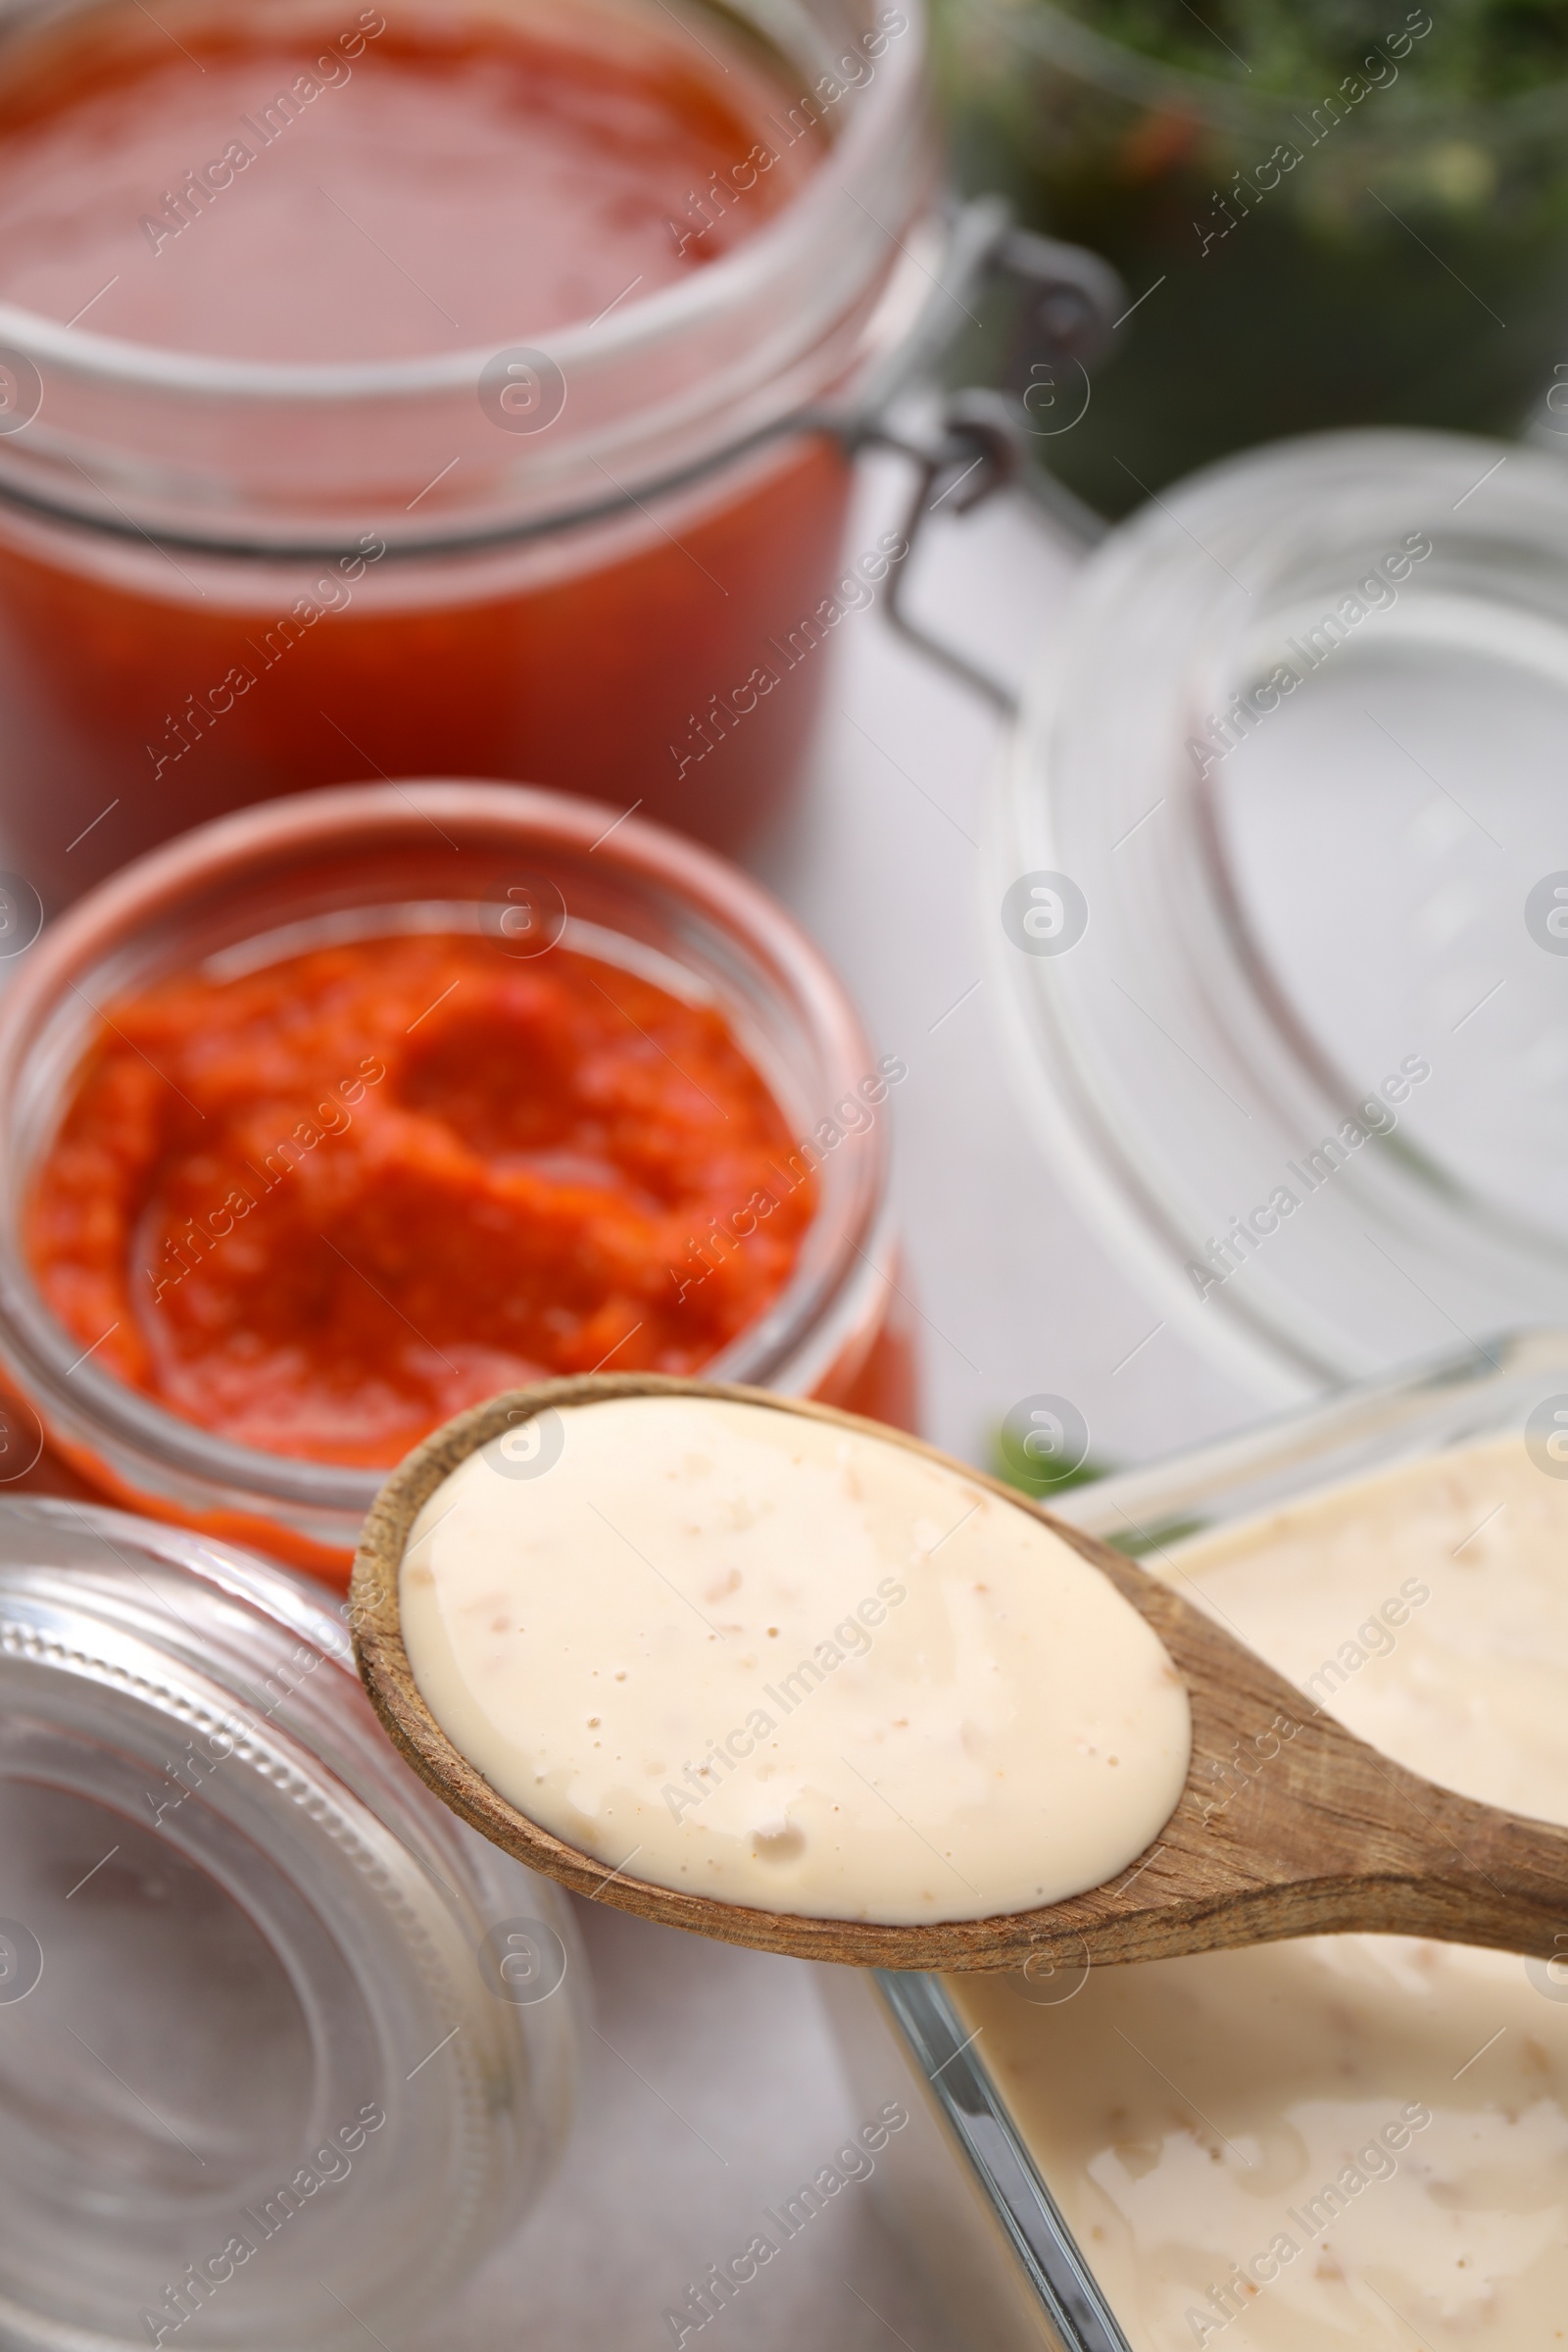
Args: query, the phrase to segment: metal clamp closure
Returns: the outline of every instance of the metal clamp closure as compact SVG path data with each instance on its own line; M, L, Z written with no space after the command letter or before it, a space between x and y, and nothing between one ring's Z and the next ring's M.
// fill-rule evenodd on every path
M947 397L930 431L922 435L898 431L880 416L865 418L858 444L895 450L914 466L918 474L902 525L907 553L890 583L884 609L888 621L906 641L1008 718L1017 711L1016 692L913 619L906 602L910 560L930 516L945 505L955 514L970 514L1002 489L1021 484L1067 535L1087 547L1104 534L1104 520L1030 459L1029 394L1043 376L1067 364L1084 369L1105 350L1125 294L1116 272L1097 255L1012 226L1006 210L994 199L981 199L960 214L950 248L968 265L962 291L977 294L989 278L1009 278L1021 293L1004 374L1005 389L969 388ZM956 301L962 297L951 284L941 290Z

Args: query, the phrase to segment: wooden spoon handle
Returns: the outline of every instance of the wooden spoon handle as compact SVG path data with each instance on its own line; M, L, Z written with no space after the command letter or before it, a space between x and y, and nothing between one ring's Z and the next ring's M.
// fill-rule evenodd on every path
M1324 1933L1405 1934L1550 1958L1568 1952L1568 1830L1489 1807L1427 1781L1362 1741L1166 1585L1064 1525L1059 1531L1098 1564L1159 1632L1193 1694L1194 1763L1181 1802L1155 1847L1119 1883L1035 1916L1041 1964L1063 1965L1074 1953L1101 1965ZM1007 1922L1009 1939L1030 1922Z
M1546 1959L1561 1954L1568 1945L1568 1829L1450 1797L1446 1800L1449 1811L1462 1817L1454 1824L1454 1848L1450 1869L1428 1882L1433 1898L1448 1897L1456 1907L1452 1929L1422 1931Z

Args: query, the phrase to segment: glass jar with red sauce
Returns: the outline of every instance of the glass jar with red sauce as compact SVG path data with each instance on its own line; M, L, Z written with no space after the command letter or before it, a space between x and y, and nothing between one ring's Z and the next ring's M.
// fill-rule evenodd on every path
M386 1467L455 1408L544 1374L644 1366L773 1387L910 1426L916 1401L887 1202L888 1117L906 1064L873 1051L833 973L788 915L739 870L679 835L579 798L503 785L413 782L298 795L227 816L147 856L77 903L24 953L0 1004L0 1364L12 1393L0 1451L20 1484L80 1480L143 1510L246 1540L330 1576L342 1570Z
M802 759L836 619L875 598L890 550L842 547L850 460L835 428L930 299L939 227L918 0L387 0L67 1L46 11L0 3L0 845L52 910L145 848L230 808L346 776L479 773L602 796L729 847L752 833L785 794Z

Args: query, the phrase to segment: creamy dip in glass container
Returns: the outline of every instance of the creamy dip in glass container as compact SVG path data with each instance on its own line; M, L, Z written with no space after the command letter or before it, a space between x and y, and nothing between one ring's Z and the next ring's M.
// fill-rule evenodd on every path
M883 2176L951 2307L986 2317L987 2343L1065 2345L1072 2352L1163 2352L1219 2341L1253 2352L1330 2345L1380 2352L1422 2339L1437 2352L1550 2344L1565 2313L1564 2224L1568 2203L1568 1983L1561 1966L1402 1938L1343 1936L1124 1969L995 1979L876 1978L836 1988L858 2087L923 2084L922 2114ZM1067 1500L1075 1517L1176 1579L1348 1726L1449 1786L1557 1819L1568 1818L1568 1734L1560 1698L1568 1642L1568 1345L1534 1335L1397 1383L1367 1389L1180 1461L1106 1482ZM1215 1805L1241 1805L1270 1761L1266 1741L1215 1781ZM892 2038L866 2033L868 2011L894 2026Z

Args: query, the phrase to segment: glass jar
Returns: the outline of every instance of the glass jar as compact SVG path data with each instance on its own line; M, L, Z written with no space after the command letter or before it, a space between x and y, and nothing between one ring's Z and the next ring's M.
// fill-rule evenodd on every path
M358 1683L341 1615L304 1582L245 1554L120 1514L57 1500L0 1501L0 2169L8 2220L0 2255L0 2333L22 2348L282 2345L341 2349L404 2328L447 2302L539 2194L568 2132L584 2015L581 1967L569 1912L555 1890L461 1826L389 1749Z
M880 11L868 0L741 0L721 14L776 57L797 117L827 142L823 164L769 224L683 280L546 338L550 349L477 350L361 365L247 363L143 348L0 304L0 840L51 910L151 845L229 808L352 774L480 773L594 793L727 845L751 833L791 786L823 681L824 601L833 597L851 473L843 438L817 413L846 413L929 299L940 229L919 5ZM26 31L38 12L8 0L0 24Z
M1568 1323L1567 858L1561 830L1560 748L1568 721L1568 473L1554 458L1456 436L1370 432L1317 437L1244 456L1194 478L1118 528L1087 561L1067 621L1045 651L997 782L984 918L1021 1098L1047 1150L1164 1313L1250 1382L1283 1399L1521 1324Z
M1033 225L1100 251L1125 277L1129 306L1083 415L1061 385L1037 395L1044 461L1102 513L1118 515L1193 468L1261 440L1331 426L1396 423L1513 435L1544 397L1568 350L1562 291L1568 268L1568 92L1559 65L1532 74L1524 19L1494 12L1516 30L1515 95L1468 96L1478 27L1393 1L1337 65L1313 65L1306 30L1288 95L1264 91L1267 53L1190 11L1143 11L1143 25L1175 19L1180 64L1116 39L1116 17L1030 0L945 0L939 44L960 175L969 185L1004 188Z
M786 1114L803 1174L814 1170L819 1199L790 1277L770 1307L708 1367L713 1376L819 1397L905 1424L914 1416L913 1349L901 1322L887 1187L887 1102L906 1065L875 1057L837 980L790 917L737 869L678 836L578 798L500 785L414 782L316 792L234 813L148 855L52 923L19 960L0 1017L0 1362L56 1450L89 1482L139 1508L248 1541L345 1582L359 1529L385 1473L269 1454L221 1440L104 1373L43 1304L20 1243L21 1216L32 1170L51 1141L73 1074L109 1001L238 948L248 968L326 943L413 930L518 937L535 921L543 953L557 938L717 1007Z
M1125 2352L1139 2315L1114 2310L1097 2277L1095 2244L1075 2239L1009 2106L1007 2081L987 2068L987 2040L961 2013L950 1982L932 1975L819 1971L845 2062L860 2102L898 2100L910 2118L879 2162L886 2214L926 2273L956 2332L1004 2352ZM1052 1504L1056 1515L1133 1553L1157 1552L1189 1538L1299 1504L1347 1483L1522 1431L1535 1419L1547 1447L1552 1415L1568 1419L1568 1334L1542 1332L1507 1340L1347 1394L1192 1453L1082 1487ZM1284 2132L1245 2201L1263 2217L1311 2184L1289 2187L1297 2155ZM1482 2204L1498 2227L1510 2218L1489 2174L1474 2168L1462 2182L1441 2173L1431 2192L1440 2207ZM1557 2155L1539 2161L1530 2219L1496 2240L1500 2260L1538 2245ZM1560 1963L1529 1964L1530 1983L1550 2002L1568 1997ZM1046 2008L1072 1997L1082 1983L1041 1981L1019 1996ZM1381 2310L1357 2331L1358 2302L1342 2342L1394 2342ZM1224 2331L1207 2300L1206 2278L1193 2292L1200 2331L1216 2341ZM1135 2189L1143 2148L1129 2146L1127 2181ZM1553 2060L1540 2047L1544 2110ZM1236 2249L1239 2260L1269 2237L1266 2227ZM1194 2217L1202 2214L1202 2180L1193 2178ZM1403 1990L1419 1999L1419 1969L1412 1969ZM1179 2093L1174 2130L1190 2130ZM1487 1720L1488 1698L1477 1696L1478 1720Z

